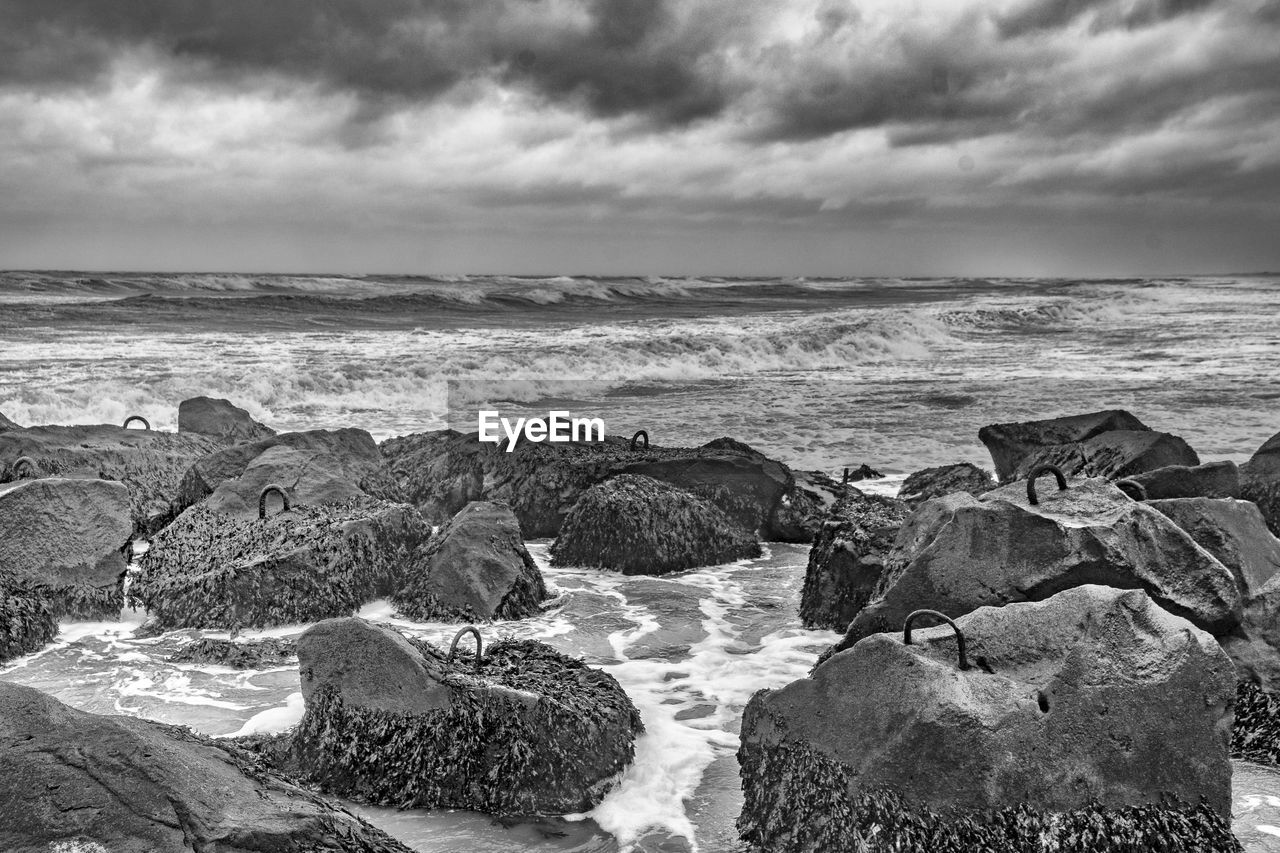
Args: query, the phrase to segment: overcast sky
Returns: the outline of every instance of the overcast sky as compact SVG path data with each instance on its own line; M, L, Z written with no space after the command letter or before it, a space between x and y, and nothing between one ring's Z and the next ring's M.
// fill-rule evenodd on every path
M0 0L0 268L387 272L1091 275L1280 269L1280 0L376 0Z

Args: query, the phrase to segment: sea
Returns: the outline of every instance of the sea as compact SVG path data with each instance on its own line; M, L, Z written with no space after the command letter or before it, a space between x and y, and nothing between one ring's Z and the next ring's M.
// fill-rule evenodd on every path
M1205 460L1243 461L1280 428L1280 274L1120 279L801 278L171 274L0 271L0 413L21 424L117 423L139 414L159 429L176 429L178 402L199 395L227 398L279 431L358 426L379 439L449 426L474 432L481 408L527 417L558 410L603 420L607 433L627 438L643 428L655 444L693 446L727 435L799 469L832 474L866 463L884 475L864 488L891 495L912 470L955 462L992 463L976 434L982 425L1123 407L1152 428L1182 435ZM546 540L529 543L555 597L539 618L484 626L486 637L537 638L613 673L640 709L646 727L632 764L603 802L589 813L518 822L465 812L351 807L419 851L625 851L742 853L733 824L743 801L735 754L742 709L754 691L802 678L836 633L801 629L797 612L808 547L770 542L760 558L656 578L548 566ZM184 631L144 640L131 636L146 615L127 609L115 623L64 623L54 646L0 667L0 678L37 687L76 707L179 723L218 736L285 730L301 717L302 705L296 666L249 671L170 662L169 655L196 636L226 637L225 633ZM1233 788L1235 831L1249 852L1280 851L1280 772L1236 761ZM457 626L403 621L381 600L361 612L427 639L446 643ZM287 626L243 635L297 637L307 626Z

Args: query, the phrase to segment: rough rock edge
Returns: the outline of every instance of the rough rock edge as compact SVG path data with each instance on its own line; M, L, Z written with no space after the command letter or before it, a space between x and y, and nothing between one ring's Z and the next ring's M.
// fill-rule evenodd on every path
M809 853L814 850L859 853L972 853L979 850L1048 851L1059 853L1131 853L1137 849L1173 853L1244 853L1232 833L1229 822L1205 803L1195 806L1173 800L1136 807L1109 810L1096 803L1063 813L1042 813L1023 805L992 812L940 814L912 803L898 792L887 788L849 797L854 780L843 765L800 741L788 741L784 748L767 749L744 742L738 753L746 800L736 825L743 840L768 853ZM756 712L774 716L753 699Z

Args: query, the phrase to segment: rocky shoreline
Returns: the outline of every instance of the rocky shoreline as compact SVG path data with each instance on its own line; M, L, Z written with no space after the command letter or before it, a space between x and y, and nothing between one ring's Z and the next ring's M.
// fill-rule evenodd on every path
M1275 765L1280 757L1280 501L1280 435L1264 442L1249 463L1203 462L1186 442L1119 410L982 428L995 476L968 462L916 472L894 498L864 493L858 481L793 470L732 438L683 449L608 441L518 446L512 454L449 430L375 442L358 428L277 434L227 401L199 398L181 404L178 434L110 427L0 427L0 662L39 650L55 639L58 618L113 619L127 600L149 610L149 632L190 628L230 630L231 640L195 639L173 659L254 669L298 662L306 713L288 734L221 744L116 718L80 719L81 738L138 737L202 745L193 767L211 756L261 787L263 802L311 802L304 843L335 850L404 850L325 804L322 794L393 806L464 808L512 817L589 811L618 783L644 730L639 711L614 678L535 641L480 641L487 624L537 616L550 593L523 539L553 536L552 564L653 576L755 557L765 541L813 543L798 609L805 626L845 632L803 680L757 693L745 710L738 756L746 799L738 824L742 840L769 851L1036 849L1238 851L1229 826L1230 757ZM52 841L159 838L173 828L165 817L151 830L131 817L116 836L103 823L20 825L0 845L35 850ZM448 652L354 616L373 599L388 599L402 618L471 623ZM0 760L34 761L17 746L28 724L63 713L50 698L0 683L0 698L20 708ZM230 851L294 849L266 831L199 836ZM240 629L312 623L296 644L235 641ZM140 767L117 769L181 802L188 783ZM0 789L0 810L46 795L12 786ZM200 820L203 833L237 807L199 795L214 815ZM141 535L151 544L125 585L130 542Z

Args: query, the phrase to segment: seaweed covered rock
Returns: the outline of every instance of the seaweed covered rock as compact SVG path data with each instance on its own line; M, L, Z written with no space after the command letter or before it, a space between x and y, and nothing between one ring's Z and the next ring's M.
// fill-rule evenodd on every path
M1051 490L1041 485L1038 505L1029 505L1025 482L1006 486L976 498L963 492L928 501L905 522L874 598L855 618L836 650L847 648L865 636L900 627L904 618L915 609L928 608L956 617L983 606L1042 600L1071 587L1093 583L1146 590L1160 606L1215 634L1225 634L1241 620L1241 594L1229 569L1160 512L1132 500L1106 481L1091 479L1073 482L1067 490Z
M1280 536L1280 432L1263 444L1240 469L1242 481L1242 497L1255 503L1259 508L1273 533Z
M48 603L44 598L25 589L12 585L0 576L0 664L17 657L37 651L54 640L58 632L57 622Z
M48 601L55 617L68 616L82 619L117 618L123 605L123 578L127 565L123 551L133 531L129 490L121 483L102 480L45 478L0 484L0 584L18 584Z
M1172 465L1133 475L1125 478L1141 486L1147 500L1201 497L1238 499L1242 497L1242 487L1239 470L1235 463L1227 461L1205 463L1197 466Z
M373 599L390 594L400 585L403 564L430 532L415 509L405 504L392 504L366 496L324 507L301 505L264 519L245 520L221 514L201 504L189 509L154 539L129 590L130 598L142 605L166 628L253 628L313 621L328 617L349 615Z
M1246 678L1238 681L1232 733L1231 752L1233 757L1246 759L1256 763L1274 766L1280 764L1280 697L1275 691Z
M328 791L360 801L405 807L462 808L502 815L551 815L586 811L598 804L633 757L635 737L644 729L636 709L613 677L533 641L501 641L485 651L478 665L471 654L455 664L427 643L412 643L388 627L352 618L322 621L302 635L298 649L306 712L292 739L292 758L298 771Z
M998 479L1002 482L1023 478L1040 465L1053 464L1070 476L1121 478L1171 465L1195 466L1200 464L1196 454L1183 439L1170 434L1152 431L1131 414L1120 409L1074 416L1027 422L988 425L979 430L979 437L991 453Z
M557 536L566 516L586 490L619 474L639 474L659 480L711 501L745 529L758 532L766 540L811 541L810 527L798 523L783 497L796 495L796 479L788 467L735 440L718 439L698 448L631 447L627 441L613 436L593 443L520 443L509 454L503 445L481 442L476 435L447 430L392 438L380 447L408 499L417 504L429 521L441 524L472 500L502 501L512 507L526 538Z
M242 503L249 494L256 506L256 494L252 489L269 467L277 466L276 481L290 487L299 503L321 503L327 500L344 500L359 492L390 501L401 500L401 490L384 464L377 445L367 431L354 428L283 433L217 450L194 461L182 476L176 504L179 511L209 497L224 483L242 478L259 457L274 447L297 451L299 455L273 454L260 463L261 469L242 484L230 486L231 493L224 496L223 507L240 512L233 495ZM335 490L334 480L344 485Z
M755 537L709 501L647 476L621 475L588 489L569 513L550 552L552 564L600 567L632 574L653 575L724 563L760 555L761 549Z
M744 714L739 757L746 801L738 823L742 838L770 851L854 850L903 851L1046 849L1087 853L1136 850L1239 851L1229 829L1231 769L1228 753L1235 681L1231 663L1211 636L1157 606L1145 593L1086 584L1039 602L982 608L955 621L968 641L969 669L960 669L953 629L916 626L909 646L901 633L873 635L821 664L810 677L753 696Z
M136 718L98 715L75 710L32 688L0 682L0 848L9 853L110 850L114 853L197 850L242 853L410 853L410 849L350 813L256 765L253 756L185 729Z
M795 471L793 475L793 483L781 497L770 521L769 538L777 541L796 542L814 542L827 515L838 500L856 491L847 481L841 482L820 471Z
M19 476L12 464L22 456L33 460L36 476L113 480L123 483L128 489L135 537L148 537L166 524L179 511L173 507L185 470L197 459L223 446L221 441L208 436L123 428L106 425L86 426L41 426L0 432L0 480L16 480Z
M900 526L909 513L907 505L900 500L855 492L837 503L826 518L810 551L800 606L800 616L805 627L845 630L853 618L868 602L881 577L885 555L891 550Z
M197 433L238 442L255 440L277 434L274 430L254 420L247 411L236 406L226 399L199 396L181 401L178 408L178 433Z
M959 463L952 465L930 468L915 472L908 476L900 488L898 497L913 508L929 499L959 492L965 492L977 496L995 488L996 484L990 473L970 463Z
M508 507L498 503L477 501L469 504L444 526L414 557L405 574L404 584L393 594L392 601L402 615L412 620L485 621L496 619L519 619L536 614L547 594L543 577L521 538L518 522Z
M239 670L252 669L262 669L284 665L297 654L295 641L271 638L248 641L240 641L209 638L199 638L183 646L169 657L170 662L181 663L214 664Z

